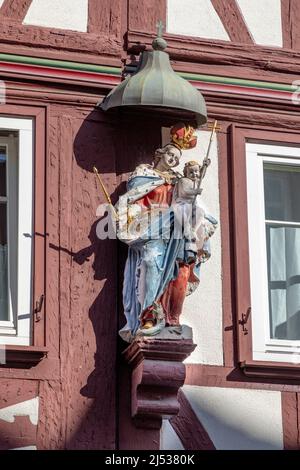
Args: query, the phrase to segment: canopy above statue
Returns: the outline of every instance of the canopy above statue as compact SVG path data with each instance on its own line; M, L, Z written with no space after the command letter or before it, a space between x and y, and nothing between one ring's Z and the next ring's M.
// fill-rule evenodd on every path
M100 105L100 108L105 111L115 108L122 108L126 107L132 109L141 108L145 111L154 111L170 115L176 119L184 120L196 123L197 128L207 122L207 114L205 101L201 93L186 80L175 73L171 66L168 53L163 51L167 46L166 42L163 38L159 37L152 42L153 51L143 51L141 60L137 70L133 75L128 77L111 91L104 99Z

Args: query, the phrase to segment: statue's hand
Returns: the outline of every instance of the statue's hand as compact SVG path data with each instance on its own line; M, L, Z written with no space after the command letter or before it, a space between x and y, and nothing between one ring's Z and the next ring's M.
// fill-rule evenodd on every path
M182 177L183 176L179 173L175 173L170 175L171 184L175 185Z

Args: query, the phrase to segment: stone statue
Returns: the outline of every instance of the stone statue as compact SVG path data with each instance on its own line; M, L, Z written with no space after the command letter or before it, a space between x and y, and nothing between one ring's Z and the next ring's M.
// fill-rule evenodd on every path
M118 332L125 341L130 342L138 335L152 336L159 333L167 326L178 327L185 297L193 292L199 284L200 265L210 257L209 238L214 232L218 222L206 213L199 202L197 197L201 192L198 181L201 170L197 162L189 162L185 167L184 176L174 170L179 163L183 150L196 146L196 139L193 128L180 123L172 128L170 143L156 151L152 165L140 164L130 176L127 185L127 192L120 198L116 208L118 215L118 238L129 246L124 275L123 296L124 313L128 323Z

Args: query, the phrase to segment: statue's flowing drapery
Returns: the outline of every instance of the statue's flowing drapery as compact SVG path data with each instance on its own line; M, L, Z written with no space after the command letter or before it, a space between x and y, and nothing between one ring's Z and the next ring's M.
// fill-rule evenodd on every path
M196 289L199 283L200 267L201 263L209 257L209 241L202 242L201 256L197 257L195 263L188 265L186 261L186 244L187 240L182 230L189 232L187 225L192 221L185 219L184 227L176 223L176 204L174 204L174 187L157 174L153 168L147 165L140 165L132 175L128 182L128 190L123 199L128 206L140 209L139 214L143 215L144 227L134 239L130 241L120 230L118 238L130 245L124 274L123 297L124 312L127 320L126 324L120 331L121 338L130 342L140 326L141 316L155 303L159 301L163 308L167 324L178 324L178 318L181 312L184 298ZM217 221L209 215L204 214L205 226L210 236L216 227ZM154 216L155 212L161 215L149 218L149 215ZM134 221L141 220L136 216Z

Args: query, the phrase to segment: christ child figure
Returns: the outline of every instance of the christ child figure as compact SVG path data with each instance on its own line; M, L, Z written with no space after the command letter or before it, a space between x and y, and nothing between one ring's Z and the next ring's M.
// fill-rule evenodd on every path
M185 257L184 261L189 264L195 263L198 249L196 241L197 241L197 235L196 231L197 225L197 221L199 221L199 215L202 219L202 210L200 207L196 207L196 197L201 194L202 189L200 189L201 167L199 163L195 161L190 161L186 163L183 171L184 177L180 178L177 184L175 200L176 204L181 210L181 220L183 220L184 226L184 232L186 240L185 247Z

